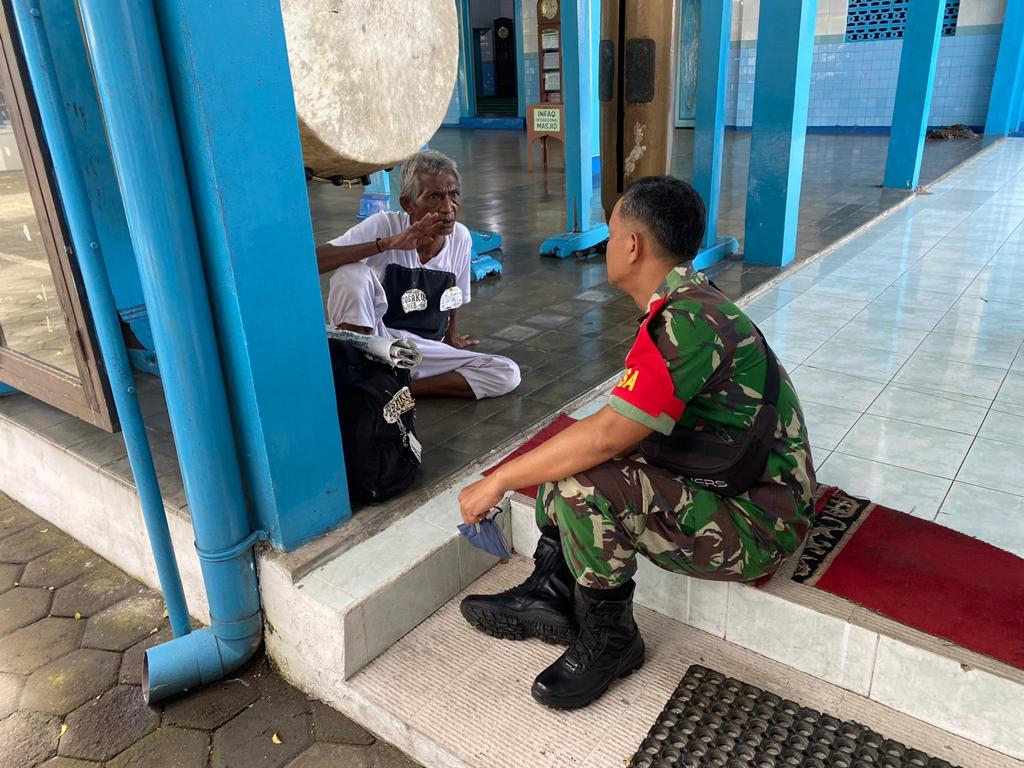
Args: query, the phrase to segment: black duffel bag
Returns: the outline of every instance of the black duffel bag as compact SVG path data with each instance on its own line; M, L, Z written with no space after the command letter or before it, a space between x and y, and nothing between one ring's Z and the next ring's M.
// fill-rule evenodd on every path
M414 430L415 404L409 388L411 380L409 371L369 359L359 350L342 341L328 338L349 490L352 497L366 503L382 502L400 493L413 483L420 464L420 448Z

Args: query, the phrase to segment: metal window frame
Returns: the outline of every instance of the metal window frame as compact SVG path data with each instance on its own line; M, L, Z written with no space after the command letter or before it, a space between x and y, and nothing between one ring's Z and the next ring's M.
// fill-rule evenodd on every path
M92 330L87 301L82 290L59 200L59 192L54 178L14 23L14 18L6 2L0 2L0 77L9 96L7 106L52 275L79 374L74 374L38 361L30 355L0 345L0 380L14 388L107 431L116 431L116 419L108 383Z

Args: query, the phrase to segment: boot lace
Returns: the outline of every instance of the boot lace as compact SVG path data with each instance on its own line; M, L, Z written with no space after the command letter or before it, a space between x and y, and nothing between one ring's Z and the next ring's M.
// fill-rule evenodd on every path
M580 627L580 631L575 641L565 653L565 660L578 668L588 666L603 650L604 644L601 640L602 634L600 630L601 623L598 611L592 609L585 614Z
M517 594L530 592L537 588L544 577L548 575L549 565L542 559L537 559L534 564L534 568L531 574L524 582L508 591L508 593L512 593Z

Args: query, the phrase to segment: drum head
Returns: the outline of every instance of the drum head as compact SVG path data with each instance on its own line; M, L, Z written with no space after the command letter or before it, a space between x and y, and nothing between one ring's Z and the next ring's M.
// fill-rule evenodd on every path
M281 0L305 166L317 176L355 178L400 163L428 142L443 120L455 86L458 58L458 28L455 4L450 0L418 0L414 3L343 0Z

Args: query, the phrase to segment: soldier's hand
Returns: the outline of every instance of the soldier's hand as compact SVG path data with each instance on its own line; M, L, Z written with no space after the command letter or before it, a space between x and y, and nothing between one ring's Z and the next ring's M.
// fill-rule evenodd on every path
M478 523L486 517L491 508L499 504L504 494L504 489L499 486L492 475L464 488L459 497L462 518L465 523L472 524Z

